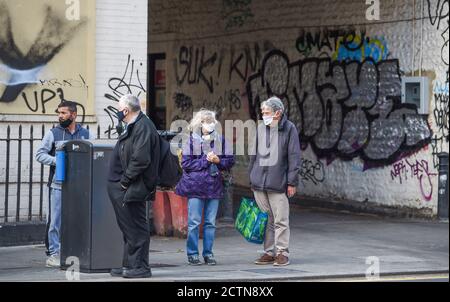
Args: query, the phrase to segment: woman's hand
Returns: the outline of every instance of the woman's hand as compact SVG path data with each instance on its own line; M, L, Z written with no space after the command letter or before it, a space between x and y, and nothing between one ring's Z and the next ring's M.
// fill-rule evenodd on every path
M213 163L218 164L220 163L220 158L216 155L214 155L213 159Z
M208 153L207 156L207 161L212 162L213 162L213 158L214 154L212 151Z
M220 158L211 151L207 155L207 159L208 161L213 163L218 164L220 163Z

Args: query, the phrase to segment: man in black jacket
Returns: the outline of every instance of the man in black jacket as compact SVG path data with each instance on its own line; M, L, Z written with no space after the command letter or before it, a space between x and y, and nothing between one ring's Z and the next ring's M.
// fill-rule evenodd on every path
M126 95L120 98L118 105L118 119L124 122L126 126L124 131L119 137L111 160L108 181L108 193L114 208L118 224L123 234L124 240L124 254L122 267L111 270L111 276L121 276L127 278L140 278L151 277L151 270L148 263L150 238L150 227L146 210L146 203L155 192L157 180L160 155L159 135L152 121L145 115L141 111L139 100L134 95Z

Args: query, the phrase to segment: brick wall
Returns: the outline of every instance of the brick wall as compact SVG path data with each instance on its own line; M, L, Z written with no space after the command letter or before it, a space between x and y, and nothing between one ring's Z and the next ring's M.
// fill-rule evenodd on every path
M142 100L146 100L147 58L147 1L139 0L127 1L127 2L116 0L97 0L96 47L96 108L97 118L102 127L115 126L111 122L108 114L105 109L111 113L108 107L117 105L111 98L117 99L121 94L128 93L129 89ZM109 94L110 98L104 97Z

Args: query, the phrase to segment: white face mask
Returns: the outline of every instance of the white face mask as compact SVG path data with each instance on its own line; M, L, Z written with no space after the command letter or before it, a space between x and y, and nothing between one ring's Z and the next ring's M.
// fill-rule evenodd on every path
M269 126L273 121L273 116L263 116L263 121L266 126Z
M204 123L202 126L204 130L208 132L209 133L213 132L215 129L215 123Z

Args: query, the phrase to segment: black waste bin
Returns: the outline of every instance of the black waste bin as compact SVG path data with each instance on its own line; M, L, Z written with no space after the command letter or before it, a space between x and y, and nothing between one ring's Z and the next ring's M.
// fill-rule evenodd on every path
M78 257L81 272L106 272L113 268L118 268L122 266L123 248L123 237L117 223L114 211L107 192L107 181L109 161L116 141L100 141L72 140L65 143L62 148L66 151L66 173L62 188L61 238L61 265L62 269L70 267L72 263L66 263L67 258L73 256Z

